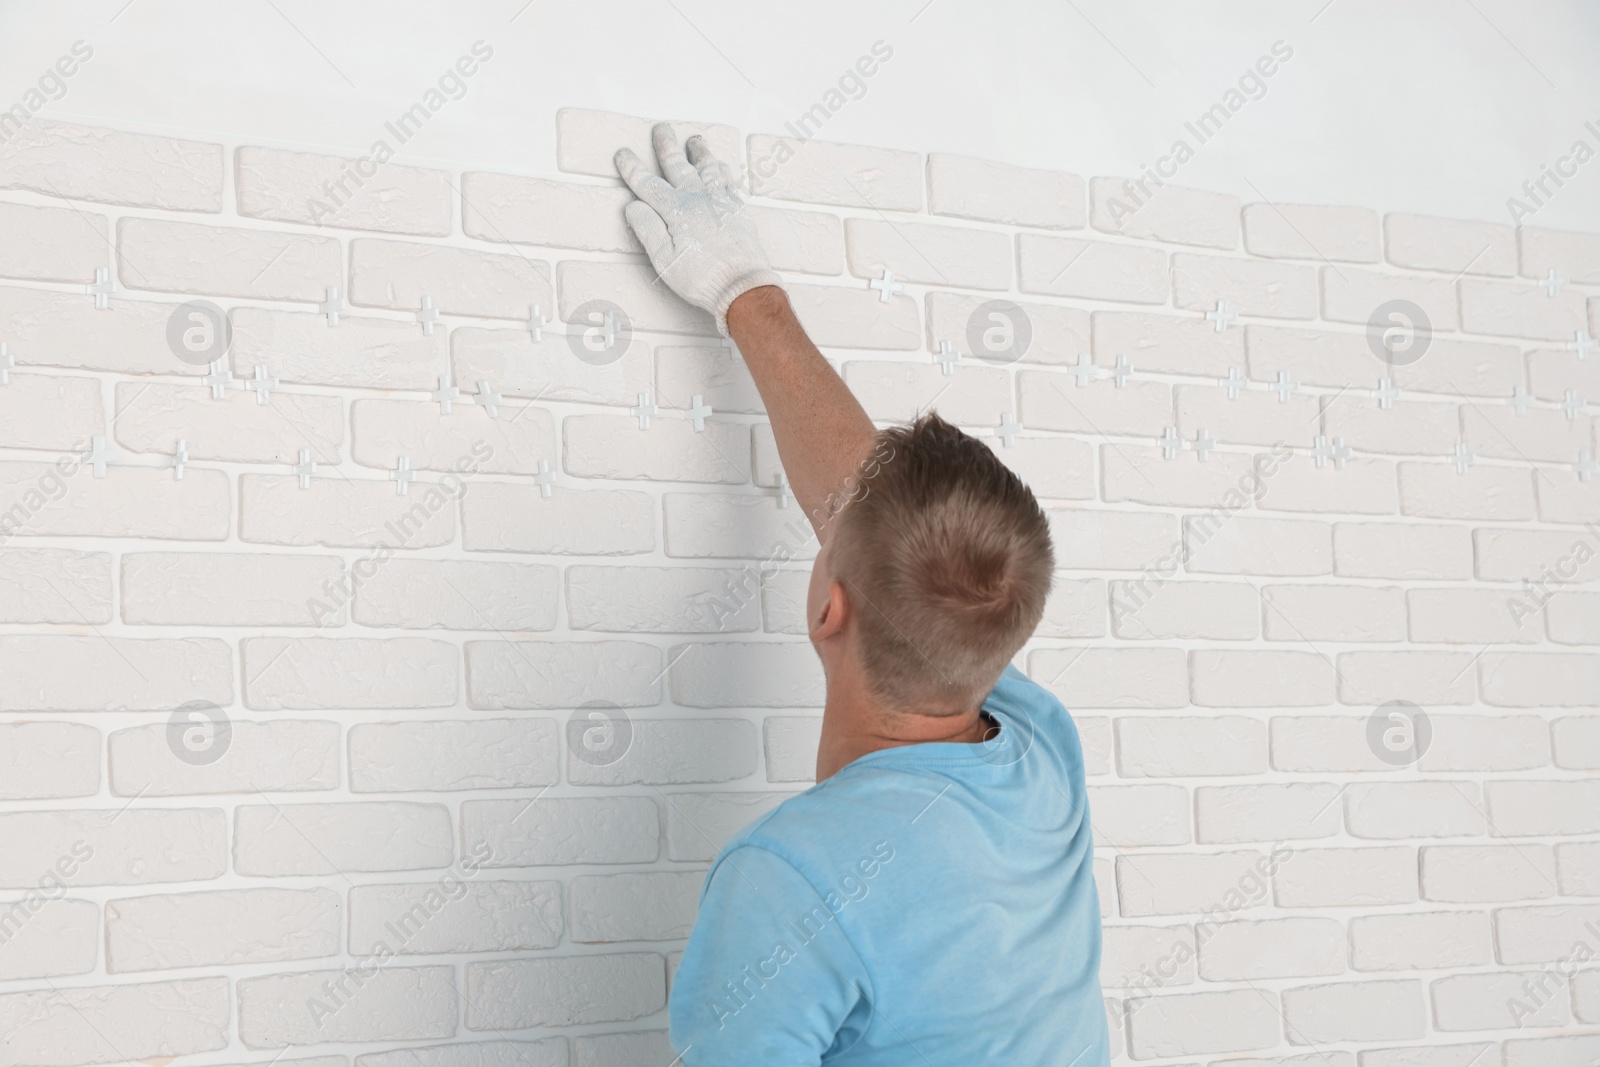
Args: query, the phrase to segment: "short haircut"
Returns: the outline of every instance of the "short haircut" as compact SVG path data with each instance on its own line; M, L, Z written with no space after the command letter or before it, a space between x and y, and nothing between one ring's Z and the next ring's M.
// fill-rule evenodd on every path
M842 583L859 624L859 647L868 684L878 698L893 707L933 714L958 712L976 707L1039 623L1052 582L1053 556L1047 519L1028 487L1000 461L990 447L930 413L907 425L882 430L849 489L830 542L832 576Z

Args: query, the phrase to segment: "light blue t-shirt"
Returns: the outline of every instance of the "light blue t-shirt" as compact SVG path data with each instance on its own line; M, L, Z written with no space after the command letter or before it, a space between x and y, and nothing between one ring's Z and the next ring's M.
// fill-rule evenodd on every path
M780 806L736 835L707 874L695 928L674 979L670 1007L671 1041L686 1065L854 1065L1103 1067L1109 1059L1105 1011L1098 980L1101 938L1081 749L1075 725L1058 700L1009 666L982 707L1003 727L997 738L984 744L926 743L874 751Z

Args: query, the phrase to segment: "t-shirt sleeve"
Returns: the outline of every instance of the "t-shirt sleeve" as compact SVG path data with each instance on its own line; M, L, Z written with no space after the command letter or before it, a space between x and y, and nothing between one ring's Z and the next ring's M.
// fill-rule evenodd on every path
M837 909L843 902L823 897L790 863L764 848L744 844L727 853L715 867L701 895L696 924L674 978L670 1004L671 1041L686 1067L766 1064L817 1065L826 1051L847 1048L860 1034L849 1032L861 1004L871 1002L872 990L863 965L839 923Z

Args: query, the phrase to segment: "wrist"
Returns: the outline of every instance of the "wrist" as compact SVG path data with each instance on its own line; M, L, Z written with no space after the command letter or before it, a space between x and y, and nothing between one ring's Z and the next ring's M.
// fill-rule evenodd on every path
M758 321L770 321L773 317L787 313L792 314L785 290L777 285L762 285L747 290L732 300L725 312L726 331L729 337Z

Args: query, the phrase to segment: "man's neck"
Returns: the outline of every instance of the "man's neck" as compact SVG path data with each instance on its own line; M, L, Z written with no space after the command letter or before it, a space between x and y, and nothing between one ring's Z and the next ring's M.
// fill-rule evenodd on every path
M956 713L936 715L886 707L858 682L843 678L829 680L817 761L817 781L823 781L860 757L877 750L922 743L943 742L976 744L991 736L997 727L976 707Z

